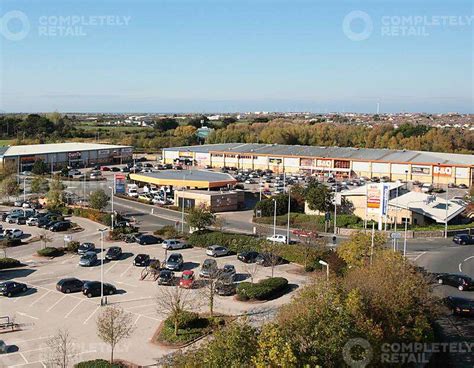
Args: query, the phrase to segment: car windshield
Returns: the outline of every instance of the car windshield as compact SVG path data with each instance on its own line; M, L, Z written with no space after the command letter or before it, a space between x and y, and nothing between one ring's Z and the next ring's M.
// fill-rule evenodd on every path
M188 280L192 279L193 275L191 274L183 274L182 278L184 279L182 280Z
M180 258L179 256L170 256L168 260L168 261L173 262L177 262Z
M216 267L216 263L211 260L208 260L204 261L202 268L205 269L212 268Z

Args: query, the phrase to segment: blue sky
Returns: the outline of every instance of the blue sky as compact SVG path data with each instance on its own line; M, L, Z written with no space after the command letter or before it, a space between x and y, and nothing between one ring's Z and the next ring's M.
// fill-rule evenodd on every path
M9 35L21 35L26 25L14 17L7 23L8 33L0 32L0 110L11 112L49 111L78 112L209 112L242 111L302 111L325 112L338 111L375 112L378 101L382 112L414 111L433 112L473 112L473 2L467 0L327 1L307 0L54 0L1 0L0 17L18 10L26 15L29 29L23 39L13 41ZM365 40L353 41L343 30L344 19L355 10L367 13L373 29ZM400 35L399 21L411 22L417 16L426 17L407 35ZM92 18L106 15L118 19L122 24L89 25ZM370 24L356 17L350 24L350 30L357 36ZM448 25L433 25L433 16L454 16ZM75 34L58 35L57 21L66 20L62 25ZM67 19L72 16L82 17L73 29Z

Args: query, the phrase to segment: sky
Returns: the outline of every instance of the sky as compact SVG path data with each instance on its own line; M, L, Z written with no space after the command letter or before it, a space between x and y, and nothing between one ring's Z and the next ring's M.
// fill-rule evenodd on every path
M380 113L405 112L454 112L473 113L474 15L472 0L358 0L44 0L0 0L0 112L186 112L207 113L260 111L349 112L376 113L378 103Z

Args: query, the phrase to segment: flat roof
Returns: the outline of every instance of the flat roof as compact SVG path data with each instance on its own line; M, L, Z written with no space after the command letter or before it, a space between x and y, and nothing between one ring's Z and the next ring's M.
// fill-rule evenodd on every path
M212 152L219 153L225 153L248 154L267 156L286 156L324 158L342 159L368 161L376 161L398 163L431 164L470 166L474 166L474 155L436 152L403 150L379 149L343 147L304 146L298 145L260 144L250 143L225 143L221 144L212 144L196 146L187 146L168 148L164 148L163 151L172 151L208 153Z
M238 181L229 174L203 170L165 170L163 171L148 173L142 173L130 174L130 179L138 181L158 185L186 186L204 188L213 188L226 186L228 184L234 184Z
M132 146L117 145L103 144L75 142L70 142L66 143L41 144L31 145L25 145L9 146L6 151L3 155L5 157L10 157L28 155L46 154L57 153L80 151L103 150L111 149L130 148Z
M339 194L342 196L365 196L367 193L368 185L380 185L383 183L368 183L351 189L340 191ZM389 191L391 191L398 188L402 187L406 184L397 181L395 182L384 183L389 185Z

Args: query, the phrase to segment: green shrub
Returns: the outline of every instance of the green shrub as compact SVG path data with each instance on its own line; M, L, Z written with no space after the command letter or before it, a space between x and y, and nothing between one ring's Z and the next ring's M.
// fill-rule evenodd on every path
M232 251L238 253L251 250L260 251L264 241L253 236L247 235L216 232L197 232L189 235L188 243L193 246L205 248L211 245L219 245L227 247Z
M21 262L16 259L10 258L8 258L4 257L6 258L0 258L0 269L14 268L15 267L21 266Z
M80 245L80 242L76 241L71 241L67 243L66 249L68 252L77 253L78 249Z
M39 256L48 257L57 257L63 255L63 250L55 247L47 247L37 251L37 253Z
M303 228L306 230L317 231L321 232L325 230L325 220L324 216L314 215L309 215L301 213L290 213L290 226L298 228ZM363 224L363 220L354 215L341 214L337 216L337 226L344 228L355 228ZM254 222L265 224L273 224L273 216L267 216L269 217L254 218ZM288 219L287 215L283 215L281 216L277 216L277 226L286 226Z
M177 344L182 344L187 343L207 333L211 327L211 322L209 318L201 317L196 313L184 311L180 314L180 318L178 330L178 335L175 334L173 318L169 317L164 321L161 331L158 337L158 340L168 343Z
M174 226L170 225L166 225L159 229L154 231L154 235L163 236L167 238L174 238L178 237L179 233L177 229Z
M139 228L131 226L126 226L128 227L117 227L112 230L109 231L109 238L112 240L119 240L123 239L123 235L137 233Z
M198 314L198 313L186 311L184 311L180 313L179 317L178 328L181 329L186 329L195 328L197 327L195 326L200 324L200 319L201 319ZM166 319L164 323L165 323L166 327L170 328L174 330L174 322L171 318L167 318L169 319Z
M257 283L244 282L240 283L237 287L237 298L242 301L251 300L267 300L276 297L286 289L288 285L288 280L284 278L278 277L261 280Z
M1 241L7 248L17 246L21 244L21 239L15 238L5 238Z
M102 359L95 359L97 360L93 360L81 362L75 365L76 368L125 368L126 366L120 363L110 363L109 361Z

